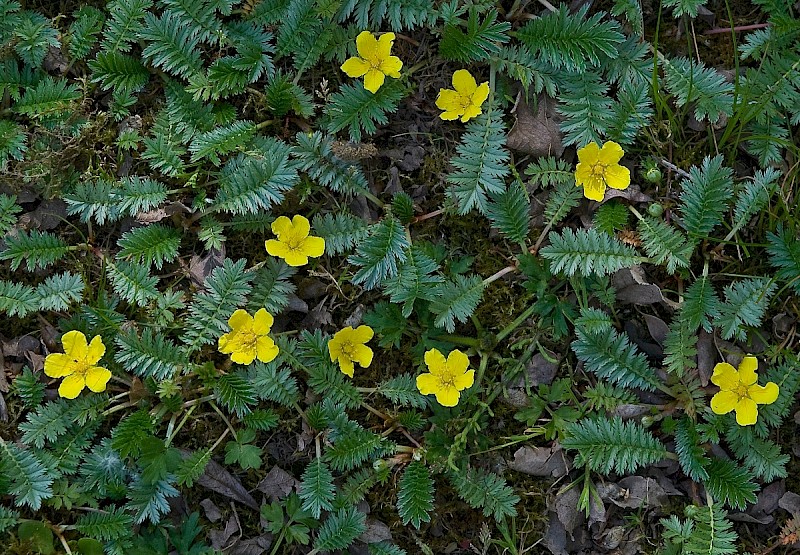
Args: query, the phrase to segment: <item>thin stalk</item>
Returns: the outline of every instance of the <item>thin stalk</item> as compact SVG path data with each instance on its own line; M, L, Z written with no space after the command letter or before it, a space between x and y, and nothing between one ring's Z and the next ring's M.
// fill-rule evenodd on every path
M519 326L527 320L535 311L535 305L532 304L513 321L502 330L496 334L495 338L498 343L504 339L514 331Z

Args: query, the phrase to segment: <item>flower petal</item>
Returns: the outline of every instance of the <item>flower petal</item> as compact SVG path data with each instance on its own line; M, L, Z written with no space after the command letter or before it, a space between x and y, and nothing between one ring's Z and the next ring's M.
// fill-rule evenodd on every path
M355 329L352 335L352 341L360 343L365 343L371 340L374 336L374 330L370 327L366 325L361 325Z
M371 66L366 60L358 57L351 57L344 62L339 68L346 73L349 77L358 78L366 74L369 70Z
M261 308L254 314L252 330L256 335L266 335L270 330L274 322L274 318L265 308Z
M287 249L286 255L282 257L287 265L294 267L305 266L308 262L308 257L300 251L298 250Z
M756 372L758 365L758 361L756 357L750 356L745 356L739 365L738 370L738 376L739 380L742 384L750 386L756 383L758 379Z
M352 360L345 356L341 356L338 360L341 372L342 372L351 378L355 377L354 376L354 364Z
M605 184L602 180L592 176L590 179L584 182L583 192L586 198L600 202L603 200L606 188Z
M447 372L447 362L443 354L436 348L426 351L424 356L424 360L431 374L436 375L440 375Z
M422 395L433 394L442 387L441 380L431 373L424 373L417 376L416 381L417 388Z
M456 375L454 381L454 385L459 391L470 388L474 383L475 370L470 370L461 375Z
M255 360L256 356L256 348L244 348L240 345L237 345L237 347L231 354L231 360L235 363L245 365L249 365Z
M604 143L598 154L598 161L602 164L608 166L617 164L624 154L622 147L617 142L609 141Z
M626 167L619 165L612 165L607 167L606 167L603 173L606 183L610 187L616 189L626 189L631 183L630 170Z
M72 358L82 360L86 358L88 352L88 348L86 336L81 332L77 330L73 330L64 334L61 339L65 354L69 355Z
M580 162L586 164L590 166L597 163L599 155L600 149L598 145L594 141L581 148L577 150L577 154Z
M739 384L739 374L734 367L726 362L715 364L711 378L710 377L711 382L718 386L723 390L732 390L737 388Z
M590 180L593 179L592 169L590 164L584 163L579 162L576 166L575 175L576 185L583 185Z
M748 395L756 404L770 404L776 401L779 394L779 388L777 384L773 382L768 382L765 387L756 384L752 385L748 388Z
M66 354L60 353L51 353L46 358L44 364L44 372L48 377L58 378L70 375L75 371L76 364L73 359L73 358Z
M488 82L483 82L478 86L476 90L472 95L472 104L479 107L483 104L488 97L490 92Z
M262 336L257 339L256 344L256 353L258 360L264 363L270 362L276 358L279 353L279 348L270 337Z
M306 256L311 257L319 257L323 255L325 250L325 241L322 237L308 236L303 243L301 249Z
M357 51L362 58L370 62L377 61L378 53L378 42L372 33L365 30L360 33L356 38Z
M746 426L755 424L757 420L757 405L751 398L743 397L738 402L735 407L736 415L736 422L741 426Z
M481 114L482 111L480 107L481 106L471 105L465 109L461 119L462 122L467 122L468 120Z
M452 83L455 90L463 96L470 97L476 92L477 84L474 78L469 71L462 69L455 71L452 77Z
M439 117L443 120L448 121L459 119L461 115L460 110L458 111L446 111L442 113Z
M447 365L449 370L452 374L459 375L463 374L469 366L469 359L467 355L458 349L455 349L449 353L447 360Z
M58 391L60 396L63 398L72 399L76 398L85 387L85 382L82 374L71 374L64 379L61 384Z
M86 359L89 365L95 364L101 359L105 352L106 348L102 341L102 336L96 335L92 340L88 346L87 355Z
M292 221L288 217L284 216L280 216L273 221L271 225L272 232L279 238L283 234L291 231L292 227Z
M436 398L439 403L443 406L450 407L456 406L458 403L460 395L459 391L453 386L445 386L436 392Z
M403 65L402 61L398 57L394 56L390 56L383 60L378 68L385 74L393 78L401 78L400 70Z
M292 217L292 223L293 231L295 235L304 238L309 236L310 230L310 224L309 220L305 217L299 214Z
M265 246L266 250L270 255L285 259L288 254L289 254L290 250L289 246L287 244L277 240L271 239L265 242Z
M334 361L338 358L343 355L342 347L344 340L343 336L340 335L341 331L335 334L328 342L327 344L331 361Z
M229 354L233 351L234 347L233 346L234 342L232 341L234 333L227 333L219 337L218 342L218 351L224 354Z
M379 37L377 41L377 57L380 62L382 62L390 57L391 49L393 45L395 38L395 34L392 32L386 32Z
M353 361L358 362L362 368L367 368L371 363L373 359L374 354L371 348L365 345L361 344L353 345L351 357Z
M735 408L736 404L738 401L738 395L732 391L723 390L717 393L712 397L711 404L712 411L717 414L726 414Z
M439 93L436 100L436 105L439 109L452 112L456 112L461 110L461 95L455 91L448 89L440 89Z
M86 386L93 392L102 392L106 390L106 386L111 376L111 372L105 368L96 366L89 368L86 374L85 379Z
M368 90L374 94L383 84L385 79L385 75L380 70L376 69L370 69L366 74L364 80L364 87Z
M248 330L252 329L253 319L244 309L238 309L229 317L228 324L232 330L237 331L244 329Z

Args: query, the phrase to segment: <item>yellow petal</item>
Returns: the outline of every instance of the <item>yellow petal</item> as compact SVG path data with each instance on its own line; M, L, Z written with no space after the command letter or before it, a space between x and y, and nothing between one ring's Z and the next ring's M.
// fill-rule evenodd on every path
M472 104L479 107L483 104L488 97L490 92L488 82L484 82L479 85L476 90L472 95Z
M461 115L460 111L447 111L442 113L439 117L443 120L448 121L459 119Z
M106 348L102 341L101 336L97 335L92 340L88 346L87 355L86 359L89 364L95 364L101 359L105 352Z
M718 386L723 390L732 390L737 388L739 384L739 374L733 366L725 362L715 365L711 379L710 377L711 382Z
M416 377L416 384L419 391L422 395L426 395L434 393L441 387L441 380L432 374L430 373L423 373Z
M294 267L297 267L305 265L308 263L308 257L300 251L296 250L287 249L286 255L282 257L287 265Z
M60 353L51 353L46 358L44 364L44 372L48 377L58 378L70 375L75 371L76 364L70 356Z
M73 399L78 396L85 386L84 378L82 374L71 374L63 380L58 390L59 394L62 398Z
M296 236L305 238L309 235L310 231L310 223L308 219L301 215L295 215L292 219L292 224L293 232Z
M380 70L374 69L370 69L366 74L364 80L364 86L366 90L368 90L374 94L383 84L385 79L385 75Z
M600 149L594 141L581 148L577 150L577 154L580 162L587 164L590 166L598 162L599 155Z
M254 315L252 328L254 333L258 335L266 335L270 330L274 322L274 318L265 308L261 308Z
M357 57L351 57L344 62L339 68L346 73L350 77L357 78L365 75L371 66L367 61Z
M346 357L342 355L338 360L341 372L342 372L351 378L355 377L354 376L354 366L353 361Z
M282 234L292 231L292 221L288 217L284 216L279 216L276 220L272 222L271 227L272 231L279 239Z
M276 358L279 353L279 348L270 337L262 336L257 339L256 344L256 352L258 360L264 363L270 362Z
M592 176L588 181L584 182L584 195L586 198L600 202L603 200L605 193L605 184L602 180Z
M436 375L440 375L447 372L447 362L443 354L439 350L434 348L426 352L424 356L424 360L431 374Z
M241 348L234 350L231 354L231 360L235 363L245 365L249 365L255 360L256 356L256 349L252 348Z
M756 357L750 356L745 356L742 360L738 368L738 377L740 382L745 385L752 385L756 383L758 378L757 377L756 371L758 367L758 362Z
M372 349L364 345L359 344L353 346L352 353L352 360L359 363L362 368L367 368L371 364L373 357L373 353Z
M755 424L757 420L757 404L751 399L745 397L740 399L735 408L736 414L736 422L741 426L746 426Z
M474 380L475 370L470 370L465 373L456 376L454 380L454 385L459 391L470 388L474 384Z
M377 41L377 57L380 62L382 62L390 57L391 49L393 45L395 38L395 34L391 32L386 32L379 37Z
M459 391L453 386L445 386L436 392L436 398L439 403L443 406L450 407L456 406L458 403L460 395Z
M608 186L615 189L626 189L630 184L631 178L629 169L623 166L618 165L614 165L605 168L605 170L603 174Z
M624 152L621 146L615 142L609 141L604 143L598 154L598 161L602 164L608 166L617 164L622 157Z
M462 96L471 97L476 92L477 84L473 76L466 70L462 69L454 72L452 79L452 83L455 90Z
M287 244L280 241L271 239L265 242L265 246L266 250L270 255L285 259L288 254L289 254L290 250Z
M238 309L229 317L228 324L232 330L236 331L243 330L248 330L252 329L253 319L244 309Z
M717 414L726 414L735 408L736 404L738 401L738 395L731 391L724 390L717 393L712 397L711 404L712 411Z
M86 337L83 333L77 330L73 330L64 334L61 339L65 354L69 355L72 358L82 360L86 358L88 351L88 347Z
M362 31L356 38L357 51L362 58L370 62L377 61L378 59L378 42L371 32L367 31Z
M447 360L447 365L450 372L457 375L463 374L467 369L469 365L469 359L466 354L459 350L455 349L449 353Z
M325 250L325 241L322 237L308 236L303 243L301 249L306 256L311 257L318 257L323 255Z
M471 105L465 109L461 119L462 122L466 122L470 119L479 115L482 111L480 106Z
M365 343L371 340L374 336L374 332L372 328L366 325L361 325L356 329L352 335L352 341L360 343Z
M233 351L233 347L232 334L228 333L222 335L218 340L218 351L224 354L228 354Z
M579 162L576 167L575 173L576 185L583 185L593 178L592 169L590 164L586 163L581 163Z
M439 109L452 112L460 111L462 107L460 102L461 97L458 92L448 89L440 89L439 93L436 100L436 105Z
M342 345L344 339L340 331L335 334L333 338L328 341L328 348L331 361L334 361L342 355Z
M105 368L99 367L90 367L87 372L85 378L86 385L92 392L100 392L105 391L107 383L111 376L111 372Z
M378 68L385 74L393 78L401 78L400 70L403 65L402 61L398 57L394 56L390 56L383 60Z
M777 400L779 393L779 386L773 382L768 382L765 387L755 384L748 387L748 395L756 404L771 404Z

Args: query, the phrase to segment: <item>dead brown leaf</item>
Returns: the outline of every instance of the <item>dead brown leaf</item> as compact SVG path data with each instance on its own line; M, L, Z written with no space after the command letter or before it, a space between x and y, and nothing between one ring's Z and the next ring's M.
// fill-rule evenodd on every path
M526 446L519 449L514 453L514 460L509 463L509 468L522 473L537 476L558 478L567 474L572 467L572 460L562 449L560 445L555 444L551 447L534 447Z
M294 489L298 487L299 483L293 476L278 466L273 466L269 473L257 484L257 489L268 496L270 501L273 502L284 498Z
M516 102L513 112L516 117L516 121L508 134L506 144L509 148L527 153L537 157L551 156L560 157L564 151L562 140L562 134L557 120L556 101L541 93L538 98L536 115L523 97L521 90L517 96Z

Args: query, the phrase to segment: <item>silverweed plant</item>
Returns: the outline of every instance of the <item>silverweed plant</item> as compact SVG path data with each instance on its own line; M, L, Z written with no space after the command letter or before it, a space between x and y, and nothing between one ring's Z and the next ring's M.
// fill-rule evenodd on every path
M488 0L136 0L49 3L0 0L0 300L5 368L0 380L0 532L5 552L131 555L239 553L532 553L612 552L620 546L667 554L767 553L791 542L793 520L742 536L727 511L747 512L772 481L798 488L789 471L798 464L782 441L797 430L789 416L800 385L795 331L800 283L798 180L800 105L800 20L793 0L757 0L740 15L736 4L686 0L555 3ZM671 483L673 500L612 527L605 485L635 475ZM515 450L559 452L566 464L557 484L528 477L555 475L511 463ZM550 377L533 376L544 360L553 369Z

